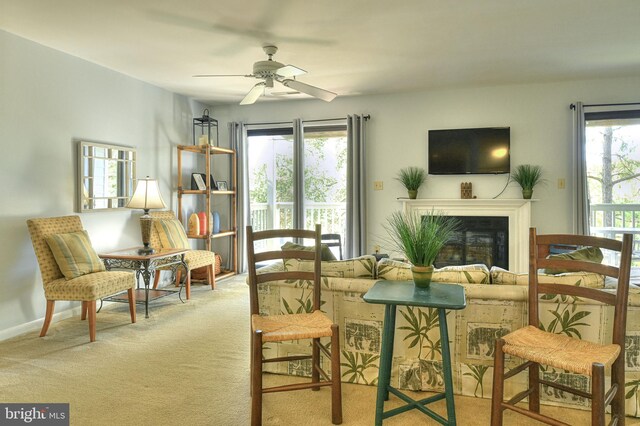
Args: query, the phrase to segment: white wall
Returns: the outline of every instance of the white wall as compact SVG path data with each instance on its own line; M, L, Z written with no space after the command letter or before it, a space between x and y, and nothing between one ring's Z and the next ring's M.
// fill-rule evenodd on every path
M573 114L569 107L572 102L581 101L588 104L629 102L640 101L640 77L630 78L575 81L552 83L424 91L420 92L343 98L339 97L330 103L316 100L304 100L293 102L259 102L251 106L233 106L216 109L219 117L252 123L285 121L294 117L313 119L344 117L348 114L372 114L367 128L368 134L366 173L367 177L367 246L371 252L377 243L385 250L383 223L393 211L402 208L397 197L407 197L404 188L394 178L400 168L408 166L427 167L427 133L429 129L504 126L511 127L511 166L526 163L542 165L548 184L535 188L532 212L532 225L537 226L541 232L573 232L573 181L572 130ZM419 198L460 198L460 183L470 181L478 198L492 198L500 193L507 181L506 175L493 176L429 176L419 194ZM521 198L520 188L511 183L500 197L504 198ZM373 191L373 183L376 179L384 182L384 191ZM566 189L557 189L557 178L566 178Z
M0 339L19 332L26 324L44 318L45 302L40 274L28 234L26 223L27 218L74 214L76 195L76 140L86 140L132 146L137 149L138 177L151 176L159 179L163 196L169 208L175 209L175 144L191 144L191 124L194 113L200 115L203 106L191 102L186 98L96 65L0 31L0 144L2 151L0 158L1 193L0 217ZM142 212L126 210L81 214L81 219L97 251L140 245L139 217ZM61 312L78 303L58 302L55 312Z

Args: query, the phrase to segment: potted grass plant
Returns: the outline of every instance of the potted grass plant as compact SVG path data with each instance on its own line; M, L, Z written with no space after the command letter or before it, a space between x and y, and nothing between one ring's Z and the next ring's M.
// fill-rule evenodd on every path
M385 228L389 236L389 243L398 251L402 252L412 265L412 272L415 285L424 289L430 285L434 267L434 263L441 249L452 236L459 226L459 221L440 212L420 213L415 211L405 212L398 212L393 213L387 220Z
M416 199L417 197L418 190L425 181L426 179L426 172L424 169L417 167L408 167L400 170L396 178L407 189L408 193L409 199Z
M534 187L538 184L544 182L542 175L542 170L540 166L527 164L518 165L512 173L511 172L510 180L517 183L521 186L524 199L531 199Z

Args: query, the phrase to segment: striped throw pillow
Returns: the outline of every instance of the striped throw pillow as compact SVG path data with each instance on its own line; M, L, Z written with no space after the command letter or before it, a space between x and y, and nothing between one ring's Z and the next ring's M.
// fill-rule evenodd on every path
M87 232L85 230L71 233L48 235L45 239L50 248L61 271L67 280L91 273L105 271L105 266L92 247Z
M190 245L187 236L181 223L176 219L154 219L154 225L161 242L162 248L190 249Z

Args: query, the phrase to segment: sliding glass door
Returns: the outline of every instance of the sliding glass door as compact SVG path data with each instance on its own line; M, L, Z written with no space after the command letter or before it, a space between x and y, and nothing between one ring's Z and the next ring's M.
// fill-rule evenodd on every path
M620 238L622 233L634 233L634 252L640 253L640 111L626 111L587 112L585 118L586 160L590 215L589 220L591 234L611 238Z
M254 230L297 227L311 229L319 222L322 226L323 233L336 233L341 235L343 244L346 231L346 163L347 149L346 124L338 122L322 123L324 124L304 123L302 137L295 138L292 124L275 125L247 126L247 151L251 220ZM298 223L297 217L302 217L305 223ZM296 212L302 212L301 216Z

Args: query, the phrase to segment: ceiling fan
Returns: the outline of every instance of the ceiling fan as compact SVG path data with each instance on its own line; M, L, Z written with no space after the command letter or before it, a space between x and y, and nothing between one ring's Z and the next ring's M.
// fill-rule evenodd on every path
M287 87L320 99L329 102L335 98L337 94L296 80L296 76L306 74L306 71L295 66L291 65L285 65L279 62L273 60L273 55L277 52L278 48L273 45L264 45L263 48L269 59L253 63L253 70L252 74L227 75L194 75L194 77L248 77L263 80L255 85L247 94L239 104L244 105L253 104L265 92L265 88L273 88L276 81Z

